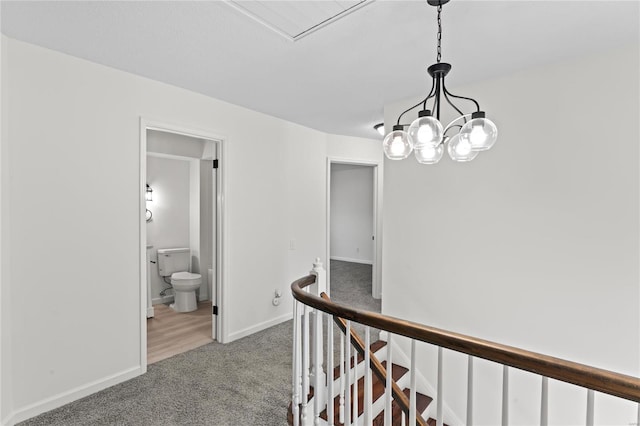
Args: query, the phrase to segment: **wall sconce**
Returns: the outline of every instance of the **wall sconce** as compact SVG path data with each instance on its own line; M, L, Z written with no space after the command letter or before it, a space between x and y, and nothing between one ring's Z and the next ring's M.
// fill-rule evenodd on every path
M145 196L145 200L146 202L151 201L153 200L152 195L153 191L149 184L146 184ZM146 212L146 222L150 222L152 219L152 213L147 207Z

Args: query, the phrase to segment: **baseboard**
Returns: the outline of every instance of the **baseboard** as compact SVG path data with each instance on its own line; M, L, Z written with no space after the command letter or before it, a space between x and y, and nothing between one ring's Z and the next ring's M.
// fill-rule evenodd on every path
M155 298L152 299L152 305L163 304L165 304L170 303L174 301L174 296L172 295L168 295L166 296Z
M347 262L365 264L369 265L373 265L373 261L371 260L367 260L350 258L344 257L332 256L331 255L330 260L335 260Z
M161 297L152 299L152 305L163 304L171 303L174 302L174 296L172 295L169 295ZM197 297L198 301L205 301L209 300L209 297ZM151 310L151 316L153 316L153 308L148 308L147 313L147 317L149 317L149 310Z
M0 425L5 426L14 426L15 424L14 417L13 413L7 417L3 419L0 420Z
M224 343L228 343L250 335L274 326L284 322L293 319L293 313L289 313L261 323L260 323L236 332L230 333L228 336L228 340Z
M129 380L142 374L140 366L134 367L107 377L59 394L36 403L32 404L13 413L9 418L7 425L12 425L18 423L85 397L122 382Z

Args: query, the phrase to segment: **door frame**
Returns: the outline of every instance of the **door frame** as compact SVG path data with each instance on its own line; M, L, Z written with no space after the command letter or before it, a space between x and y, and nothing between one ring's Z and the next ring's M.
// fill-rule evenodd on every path
M372 282L372 296L377 299L382 298L381 277L382 243L382 217L381 213L382 207L382 170L380 161L335 157L328 156L326 163L326 260L327 288L329 296L330 294L330 266L331 202L331 164L340 164L373 167L373 217L374 229L372 230L374 234L373 247Z
M140 293L140 362L142 374L147 371L147 291L146 244L147 236L145 215L146 211L145 190L147 166L147 130L153 130L201 139L206 139L215 142L217 146L217 157L219 165L216 181L216 221L215 225L216 233L215 246L216 256L213 260L216 265L216 301L218 308L218 315L216 323L216 335L219 342L224 343L228 342L228 331L226 310L222 308L227 305L227 295L226 288L228 267L227 250L228 246L226 220L226 198L227 188L226 169L224 159L225 149L229 138L214 131L175 123L164 120L157 120L141 116L139 121L140 143L139 207L139 261L140 279L139 283Z

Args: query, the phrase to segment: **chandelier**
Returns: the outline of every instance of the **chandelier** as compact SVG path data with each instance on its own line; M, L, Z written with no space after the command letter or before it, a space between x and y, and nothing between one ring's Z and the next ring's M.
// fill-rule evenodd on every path
M452 67L450 63L441 62L441 47L442 29L441 18L442 6L450 0L427 0L429 5L437 7L437 63L428 67L428 72L432 79L432 86L427 96L420 102L401 113L391 132L384 137L383 148L386 156L392 160L401 160L406 158L413 152L418 162L424 164L434 164L439 162L443 155L445 147L451 159L460 162L472 161L481 152L491 148L497 139L497 129L494 123L485 116L477 101L469 97L454 95L446 89L445 78ZM443 98L459 115L444 128L440 121L440 111ZM422 105L417 118L410 124L401 124L402 116ZM475 112L464 113L462 109L453 103L452 99L475 105ZM383 125L377 124L376 130L384 132Z

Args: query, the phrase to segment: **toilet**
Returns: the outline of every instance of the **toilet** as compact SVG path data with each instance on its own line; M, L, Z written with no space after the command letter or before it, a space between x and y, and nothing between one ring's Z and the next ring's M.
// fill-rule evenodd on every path
M157 249L158 261L159 275L163 277L170 277L170 281L173 288L174 298L174 303L169 306L177 312L191 312L197 310L196 290L199 289L202 281L201 275L189 272L191 261L190 248L168 248L168 249Z

